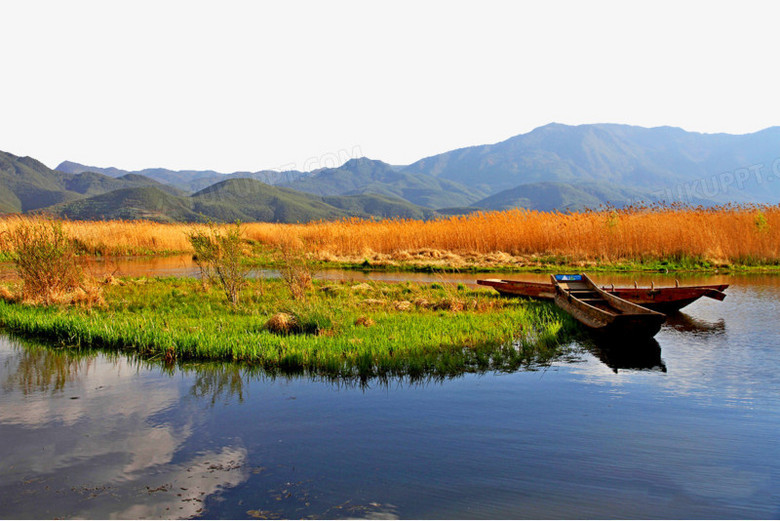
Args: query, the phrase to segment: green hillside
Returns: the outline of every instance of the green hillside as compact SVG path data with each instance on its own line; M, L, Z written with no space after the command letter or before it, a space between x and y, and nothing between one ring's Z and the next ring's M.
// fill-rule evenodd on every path
M490 196L475 203L476 207L492 210L503 210L513 208L523 208L543 211L595 209L602 205L624 206L641 200L647 202L656 200L650 193L637 190L616 188L604 183L585 183L577 185L563 183L546 182L525 184Z
M432 218L438 215L436 211L409 203L401 199L371 194L363 195L333 196L326 196L322 198L325 203L345 211L351 215L362 216L372 216L382 218L398 218L423 220Z
M275 187L252 179L231 179L211 186L191 196L196 211L220 221L253 221L293 223L327 219L336 219L346 217L350 214L324 202L321 198L286 188Z
M64 186L64 182L60 175L53 172L40 162L28 157L18 157L10 153L0 152L0 185L3 189L0 193L0 209L5 212L20 212L32 210L59 203L71 201L83 197L79 193L67 190Z
M76 174L87 172L94 172L117 178L132 176L141 176L155 181L161 184L171 186L186 192L196 192L214 184L227 180L243 178L256 180L273 185L289 183L311 174L292 170L281 172L270 170L252 172L242 171L230 173L222 173L211 170L173 170L162 168L151 168L138 171L129 171L111 167L105 168L85 165L70 161L64 161L57 166L56 170L63 173Z
M352 216L386 218L398 217L422 219L434 216L435 212L401 200L372 195L362 196L334 196L325 198L284 188L271 186L251 179L231 179L209 187L191 196L172 195L155 186L122 189L50 207L42 210L51 214L78 220L113 219L145 219L163 222L183 221L188 222L230 222L238 220L246 222L271 222L290 223L340 219Z
M324 196L373 194L404 199L414 204L431 208L459 206L466 206L488 194L480 189L472 189L455 182L437 178L423 173L409 174L381 161L360 158L350 160L339 168L325 169L315 172L312 176L300 179L285 186L298 190Z
M703 134L670 127L646 128L626 125L602 124L573 126L550 124L495 144L468 147L428 157L403 167L365 158L353 159L338 167L306 172L278 172L272 171L221 173L209 170L175 171L159 168L130 172L114 168L98 168L65 161L54 171L34 159L0 152L0 212L26 212L47 208L79 218L141 217L162 220L193 220L297 222L353 216L400 217L421 219L468 212L475 208L498 209L521 207L548 210L594 208L606 203L619 206L635 201L659 201L709 205L730 202L779 203L780 189L776 172L780 155L780 126L745 135Z
M192 208L191 198L172 195L154 186L134 188L125 188L40 210L46 213L75 220L83 220L144 219L161 222L174 222L178 221L195 222L206 222L208 218L197 214Z
M155 186L164 191L176 195L182 193L176 189L163 185L151 179L141 176L128 176L114 178L98 173L88 172L76 174L65 174L50 169L36 160L28 157L20 157L4 152L0 152L0 212L23 212L35 210L62 203L72 202L87 197L102 194L116 190L146 186Z

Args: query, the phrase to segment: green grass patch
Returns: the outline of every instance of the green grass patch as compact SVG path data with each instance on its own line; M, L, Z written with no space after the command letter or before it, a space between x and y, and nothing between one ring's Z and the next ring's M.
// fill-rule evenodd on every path
M425 376L452 376L466 372L511 371L528 364L545 363L560 354L560 347L580 331L572 319L548 304L500 298L490 291L438 284L316 282L306 299L293 301L280 280L253 281L243 290L240 306L231 306L217 289L204 289L196 279L158 278L153 279L123 279L105 289L106 306L89 309L57 306L30 306L0 301L0 326L19 335L44 339L66 347L102 349L132 353L147 359L158 359L170 363L188 361L239 361L271 372L302 373L342 377ZM297 326L281 331L268 327L269 320L282 312Z

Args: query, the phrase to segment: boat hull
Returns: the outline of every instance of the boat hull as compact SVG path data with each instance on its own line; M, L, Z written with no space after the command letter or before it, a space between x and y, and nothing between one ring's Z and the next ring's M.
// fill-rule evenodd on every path
M571 315L595 334L612 338L621 337L636 337L651 338L657 334L666 318L664 314L650 315L644 314L607 316L595 313L576 302L572 302L564 295L554 297L556 305Z
M724 289L728 288L728 283L720 285L683 286L677 287L642 288L620 287L600 287L604 290L630 302L664 313L675 312L704 296L722 301L725 297ZM553 300L555 295L555 289L553 284L546 283L491 279L477 280L478 284L492 287L505 296L532 298L542 300Z
M556 277L578 277L574 280L569 278L559 282L553 275L553 286L555 290L554 300L557 305L594 333L614 338L618 337L627 339L650 338L657 334L666 318L664 314L627 301L596 286L585 274L572 276L565 275Z

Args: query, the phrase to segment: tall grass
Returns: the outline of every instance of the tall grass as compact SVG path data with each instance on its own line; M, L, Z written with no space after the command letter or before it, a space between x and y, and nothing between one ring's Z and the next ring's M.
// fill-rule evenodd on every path
M588 261L603 262L700 259L716 263L780 263L780 206L726 206L714 208L684 208L670 207L615 209L569 213L531 211L519 209L497 212L484 212L429 221L399 220L375 221L350 220L299 225L272 225L258 223L247 225L247 236L265 244L275 244L283 237L296 237L322 259L348 257L356 259L382 254L401 260L422 254L447 259L447 253L492 258L500 262L503 256L548 258L553 257L565 262Z
M456 262L458 257L471 256L485 262L499 263L519 258L549 258L567 262L605 262L696 259L715 263L770 264L780 263L780 206L725 206L716 208L644 207L568 213L531 211L519 209L499 212L485 212L426 221L396 219L379 221L355 219L305 224L248 223L244 225L245 237L254 244L277 250L290 241L302 244L307 253L320 260L357 261L383 256L400 261L421 257ZM106 222L63 222L63 229L80 244L84 252L104 255L192 251L186 235L189 224L160 224L141 221L110 221ZM0 231L12 229L30 218L11 217L0 220ZM0 244L5 252L10 248L8 244Z
M61 221L64 233L75 241L80 253L112 256L184 252L192 252L187 235L192 226L187 224L164 224L147 221L66 221ZM0 218L0 250L6 253L13 251L13 245L7 240L8 234L20 226L41 221L42 217L14 215Z

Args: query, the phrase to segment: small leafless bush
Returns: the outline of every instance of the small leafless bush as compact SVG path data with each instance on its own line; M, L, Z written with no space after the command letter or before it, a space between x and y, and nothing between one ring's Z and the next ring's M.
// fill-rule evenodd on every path
M302 245L293 241L285 241L280 246L278 257L279 268L282 278L285 282L294 300L306 300L306 291L312 287L313 271L311 262L307 256Z
M229 301L234 305L238 305L241 289L247 285L246 278L250 270L244 264L245 253L243 247L241 224L236 223L224 231L212 223L204 228L198 228L188 233L189 241L195 252L194 259L200 270L201 279L204 285L208 283L218 284L223 290Z

